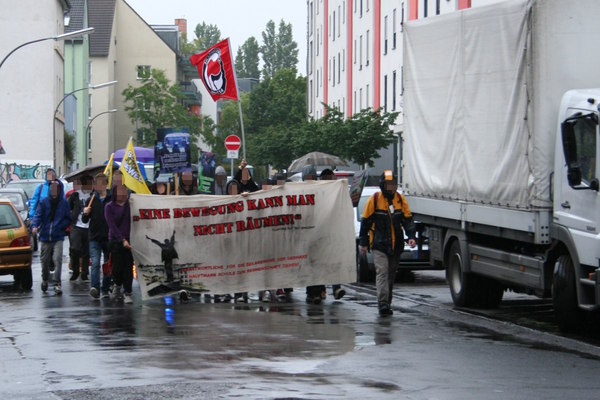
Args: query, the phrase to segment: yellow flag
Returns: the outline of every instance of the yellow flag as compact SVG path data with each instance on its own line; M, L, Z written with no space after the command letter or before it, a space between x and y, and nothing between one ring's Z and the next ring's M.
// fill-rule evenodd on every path
M105 174L108 178L108 182L107 187L109 188L111 187L112 177L113 167L113 163L114 153L112 153L109 159L106 167L104 171L104 176Z
M130 138L121 163L120 170L123 174L123 184L135 193L142 194L151 194L151 193L147 186L139 169L137 162L133 145L132 139Z

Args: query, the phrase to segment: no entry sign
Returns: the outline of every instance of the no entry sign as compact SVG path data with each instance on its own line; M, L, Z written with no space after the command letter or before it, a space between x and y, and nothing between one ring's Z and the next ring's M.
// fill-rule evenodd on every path
M241 145L241 139L236 135L231 135L227 136L224 143L227 150L229 150L236 151L240 149Z

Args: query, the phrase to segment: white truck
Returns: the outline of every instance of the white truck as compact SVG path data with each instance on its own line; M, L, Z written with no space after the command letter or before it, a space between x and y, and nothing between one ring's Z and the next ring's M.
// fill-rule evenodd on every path
M404 128L402 148L402 181L404 193L416 218L428 228L431 266L444 265L454 305L470 307L497 307L506 289L552 299L559 326L564 330L576 329L582 320L582 312L600 309L600 225L599 164L600 48L600 0L507 0L495 4L405 23L404 36Z

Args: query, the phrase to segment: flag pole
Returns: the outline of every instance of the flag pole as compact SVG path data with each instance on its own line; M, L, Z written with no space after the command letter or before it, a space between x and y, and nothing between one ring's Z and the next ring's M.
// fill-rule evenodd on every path
M240 122L242 138L242 149L243 159L246 159L245 139L244 125L243 118L241 102L241 97L238 101L239 112L240 118Z

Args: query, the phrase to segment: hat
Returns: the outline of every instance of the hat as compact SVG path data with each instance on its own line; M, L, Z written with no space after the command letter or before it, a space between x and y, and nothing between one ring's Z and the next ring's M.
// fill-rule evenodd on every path
M215 175L226 175L226 170L220 165L216 167L215 171Z

